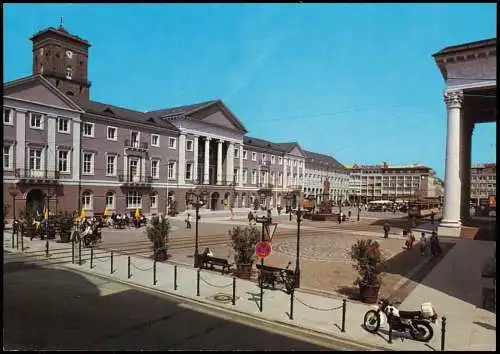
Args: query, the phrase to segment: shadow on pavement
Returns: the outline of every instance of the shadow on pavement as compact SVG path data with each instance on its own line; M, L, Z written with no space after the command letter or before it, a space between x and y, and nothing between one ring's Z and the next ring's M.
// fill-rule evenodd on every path
M133 289L126 285L91 276L85 276L69 270L56 269L35 265L29 260L22 262L4 260L4 273L3 277L4 293L4 349L9 350L147 350L190 349L195 350L208 349L231 350L237 349L270 350L326 350L326 348L293 338L276 334L207 314L197 307L184 304L176 300Z

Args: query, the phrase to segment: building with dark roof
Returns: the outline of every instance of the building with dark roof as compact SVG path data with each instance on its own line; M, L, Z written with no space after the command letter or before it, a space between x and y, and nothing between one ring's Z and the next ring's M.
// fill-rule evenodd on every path
M347 196L347 186L339 182L347 180L347 170L332 157L304 151L297 142L277 143L247 136L248 131L240 120L222 101L218 99L186 105L143 112L91 99L91 83L88 79L89 42L70 33L61 26L42 30L32 36L32 75L4 84L4 203L12 204L11 212L24 210L33 213L48 205L50 211L65 211L85 209L88 215L102 212L107 208L110 213L134 212L139 207L145 215L165 213L170 207L182 211L192 205L188 191L203 188L207 193L207 209L216 210L230 206L245 208L263 205L270 208L287 204L297 207L304 195L322 195L322 180L332 178L330 195L340 198Z

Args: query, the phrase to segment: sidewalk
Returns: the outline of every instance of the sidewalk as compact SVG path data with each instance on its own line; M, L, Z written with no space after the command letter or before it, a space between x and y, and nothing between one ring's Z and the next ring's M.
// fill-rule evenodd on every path
M403 342L397 336L399 332L393 332L393 344L387 344L387 331L383 327L380 334L370 334L362 328L363 315L372 306L360 303L347 301L345 329L345 333L341 333L342 319L342 298L325 297L303 292L298 289L295 294L294 309L294 319L290 320L288 314L290 310L290 296L279 290L264 289L263 312L259 312L260 288L253 282L236 278L236 305L231 305L233 281L232 277L205 270L200 271L200 296L197 296L197 270L191 267L177 265L177 278L178 288L174 291L174 264L166 263L156 263L157 283L153 286L153 264L152 260L131 256L131 271L132 277L128 280L127 256L114 255L113 274L110 274L110 254L97 249L94 253L94 268L90 270L90 250L82 249L83 265L78 265L78 250L75 251L76 264L71 264L71 244L49 242L49 259L65 262L64 267L106 277L198 301L228 311L235 311L264 320L276 322L311 330L364 345L369 349L416 350L440 350L440 328L435 328L434 338L427 344L408 339ZM469 311L464 313L455 311L462 309L461 300L450 297L444 299L429 294L434 289L426 289L424 285L413 292L402 307L409 310L418 308L421 302L432 300L440 314L448 317L447 349L467 349L472 346L478 350L482 349L475 344L485 345L487 349L496 348L496 341L495 331L472 333L478 329L472 327L473 313ZM30 241L26 237L23 244L28 248L24 254L39 254L44 259L45 241L37 240ZM11 250L11 233L7 231L4 235L4 248ZM425 285L429 277L440 277L433 272L423 281ZM448 257L441 263L447 262Z

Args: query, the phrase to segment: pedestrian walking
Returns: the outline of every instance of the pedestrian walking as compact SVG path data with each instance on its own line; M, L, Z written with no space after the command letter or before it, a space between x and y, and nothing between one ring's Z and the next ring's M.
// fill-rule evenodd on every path
M268 209L267 212L267 217L270 223L272 220L272 218L271 209Z
M190 213L188 213L185 220L186 224L186 227L187 229L191 229L191 217Z
M383 229L384 231L384 238L386 238L387 239L389 234L390 228L389 222L385 221Z
M254 216L251 210L250 210L248 214L248 221L250 225L252 225L252 221L255 220Z
M411 250L413 247L414 241L415 243L415 238L411 230L410 229L407 233L407 238L405 242L405 245L407 250Z
M350 221L351 215L352 214L350 208L348 211L348 218Z
M234 211L233 206L231 203L229 208L230 214L230 219L233 220L234 215Z
M431 214L431 223L434 224L435 220L435 214L433 211Z
M442 253L442 251L437 234L434 230L431 235L430 242L431 254L433 257L438 255Z
M420 251L422 256L424 256L427 254L427 250L428 246L427 239L425 233L426 232L422 232L421 234L420 241Z

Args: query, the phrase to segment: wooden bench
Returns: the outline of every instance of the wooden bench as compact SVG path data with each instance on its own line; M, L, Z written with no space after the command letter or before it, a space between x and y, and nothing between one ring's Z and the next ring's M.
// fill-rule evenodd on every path
M262 281L262 286L268 285L275 289L275 283L282 283L282 280L280 276L280 272L284 271L287 277L294 277L294 271L289 269L275 267L258 264L256 264L256 268L260 271L259 276L259 282Z
M210 269L214 270L214 266L218 266L222 267L222 273L224 274L225 272L229 273L231 267L233 265L229 263L227 259L223 258L219 258L211 256L205 255L200 255L201 264L202 268Z

